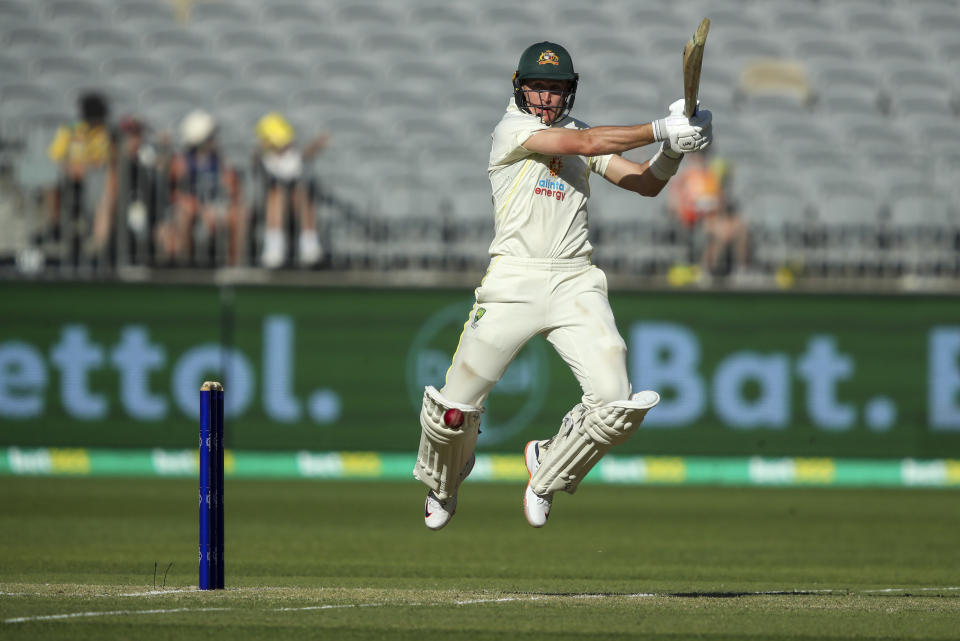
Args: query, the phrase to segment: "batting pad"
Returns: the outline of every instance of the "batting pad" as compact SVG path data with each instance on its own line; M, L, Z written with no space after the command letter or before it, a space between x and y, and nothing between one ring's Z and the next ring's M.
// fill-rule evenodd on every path
M457 403L445 398L432 386L427 386L425 392L420 417L422 430L418 456L412 475L431 488L439 500L444 500L456 494L462 480L461 473L474 451L479 433L481 409L468 405ZM452 409L461 410L464 422L458 427L448 426L444 421L445 414Z
M598 461L615 445L625 442L639 426L648 411L660 401L660 395L652 391L642 391L631 396L629 400L617 401L583 412L578 418L576 412L571 416L575 419L567 430L562 430L548 445L542 461L530 481L530 487L536 494L545 495L562 490L573 494L580 482Z

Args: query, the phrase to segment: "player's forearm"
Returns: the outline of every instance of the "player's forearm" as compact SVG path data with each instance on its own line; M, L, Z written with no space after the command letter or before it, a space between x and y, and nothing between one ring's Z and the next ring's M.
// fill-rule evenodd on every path
M609 154L617 154L655 142L652 124L648 124L632 126L600 126L581 130L562 128L553 128L541 130L533 134L523 144L524 148L532 152L550 155L570 155L593 156Z
M650 144L656 141L651 123L629 126L600 126L587 129L583 131L587 140L587 152L582 155L591 156L620 153Z

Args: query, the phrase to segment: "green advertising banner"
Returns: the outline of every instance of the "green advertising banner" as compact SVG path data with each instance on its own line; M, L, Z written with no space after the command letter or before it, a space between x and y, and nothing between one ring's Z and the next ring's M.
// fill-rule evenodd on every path
M440 386L472 303L471 291L335 289L8 282L0 284L0 447L177 450L196 446L199 384L220 379L226 387L227 442L232 450L263 452L372 452L406 454L416 451L419 435L418 411L424 385ZM612 292L611 302L628 349L628 364L634 389L657 389L664 399L648 416L640 432L618 450L620 454L662 457L836 457L846 459L954 459L960 457L960 304L953 298L837 295ZM517 454L528 439L552 437L564 413L580 399L575 377L544 339L537 337L519 355L488 399L479 446L481 452Z
M583 481L589 483L635 485L744 485L767 486L960 488L960 461L954 460L721 457L660 457L626 456L611 453L604 457ZM26 448L10 447L0 451L0 475L45 476L131 476L196 478L200 472L197 449L175 450L107 450L76 448ZM259 452L226 450L224 468L226 478L410 481L417 454L361 452ZM527 482L528 474L523 457L518 454L481 454L477 455L470 482Z

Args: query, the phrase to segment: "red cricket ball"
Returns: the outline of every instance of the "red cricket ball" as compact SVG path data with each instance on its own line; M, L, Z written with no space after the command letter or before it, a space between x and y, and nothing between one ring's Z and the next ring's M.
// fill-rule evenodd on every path
M460 409L452 408L446 411L443 416L443 420L445 425L452 428L458 428L463 424L464 418L463 412Z

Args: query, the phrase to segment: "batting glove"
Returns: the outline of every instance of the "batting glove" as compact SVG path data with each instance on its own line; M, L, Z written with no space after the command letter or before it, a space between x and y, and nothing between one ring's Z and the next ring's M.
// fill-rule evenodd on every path
M708 147L712 139L712 113L708 110L697 109L696 113L689 119L683 115L684 100L680 99L671 104L669 108L669 115L652 123L654 132L655 140L666 142L665 150L668 146L672 155L700 151Z

